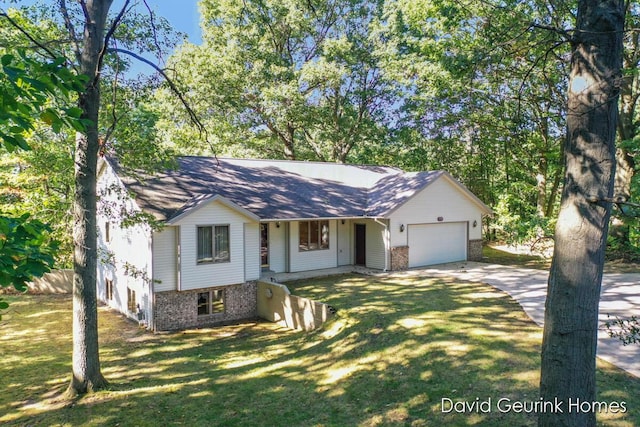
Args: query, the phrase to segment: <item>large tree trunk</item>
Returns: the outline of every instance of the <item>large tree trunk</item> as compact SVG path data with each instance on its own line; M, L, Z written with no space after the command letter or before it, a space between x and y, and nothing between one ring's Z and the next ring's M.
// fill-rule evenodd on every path
M620 0L580 0L578 4L577 28L572 47L571 72L568 97L567 136L564 149L565 157L565 179L560 212L556 228L555 247L548 285L541 362L541 398L545 401L560 401L564 412L550 411L539 414L539 426L595 426L595 412L570 409L570 403L596 401L595 372L599 302L605 250L611 204L605 201L612 196L615 168L615 140L622 47L622 35L624 19L624 2Z
M81 72L90 78L85 91L80 95L79 106L83 112L82 118L90 120L84 134L78 134L76 138L74 214L74 242L73 331L72 379L68 390L70 394L86 393L103 387L107 384L100 370L98 340L96 285L97 259L97 217L96 193L97 161L99 144L98 135L98 115L100 103L100 69L104 43L106 19L112 0L87 0L86 5L86 18L80 63Z

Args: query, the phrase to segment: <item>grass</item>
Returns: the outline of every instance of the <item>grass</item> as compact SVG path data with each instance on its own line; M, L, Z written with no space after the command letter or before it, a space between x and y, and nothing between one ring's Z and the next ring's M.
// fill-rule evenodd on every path
M531 255L508 252L488 245L483 246L483 262L527 268L549 270L551 265L551 258L546 258L539 255ZM619 252L607 251L607 256L604 267L605 273L636 273L640 272L640 264L636 257L628 256Z
M483 246L483 262L527 268L548 270L550 267L551 259L536 255L517 254L517 253L504 251L488 245Z
M55 399L65 388L70 377L71 341L71 305L69 296L10 296L11 308L0 324L0 425L57 426L153 426L158 425L255 426L535 426L535 416L523 413L499 413L494 406L499 397L522 401L537 401L541 329L532 323L512 299L488 286L447 280L419 278L377 278L348 275L290 283L292 293L327 302L338 309L336 317L319 330L309 333L288 331L269 323L257 322L154 336L105 308L100 308L100 333L102 370L111 383L110 389L67 402ZM626 402L627 413L599 414L600 425L627 427L640 425L640 380L599 361L598 380L599 400ZM444 414L441 410L441 398L469 401L493 398L492 413Z

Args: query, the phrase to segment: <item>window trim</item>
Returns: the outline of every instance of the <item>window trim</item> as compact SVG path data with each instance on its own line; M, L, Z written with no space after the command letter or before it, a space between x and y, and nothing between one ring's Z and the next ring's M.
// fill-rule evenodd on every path
M298 252L310 252L322 250L330 250L330 232L331 226L329 220L307 220L305 221L298 221L299 226L298 229ZM302 228L302 223L306 224L306 245L306 249L303 245L302 240L303 239ZM316 236L312 236L311 237L311 232L314 228L311 223L316 223ZM326 222L326 239L323 239L323 226ZM312 244L318 245L312 248ZM315 239L311 238L315 237Z
M231 224L209 224L207 225L196 225L196 265L231 263ZM211 257L200 257L200 230L206 228L210 228L211 238L210 245ZM226 227L226 250L227 254L225 258L221 258L216 254L225 252L225 250L218 251L216 247L217 245L216 239L218 235L215 230L218 228L222 228Z

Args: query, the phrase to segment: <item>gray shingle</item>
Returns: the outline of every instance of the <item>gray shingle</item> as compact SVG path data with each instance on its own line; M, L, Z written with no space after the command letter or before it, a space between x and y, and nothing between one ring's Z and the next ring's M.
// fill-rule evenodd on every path
M129 191L133 193L140 208L152 214L159 220L168 221L180 215L200 202L216 195L221 196L262 219L283 219L383 216L407 201L417 192L439 177L443 172L404 173L398 169L374 166L339 165L327 163L244 160L207 157L178 157L178 169L150 175L138 171L134 174L128 174L112 159L108 160Z

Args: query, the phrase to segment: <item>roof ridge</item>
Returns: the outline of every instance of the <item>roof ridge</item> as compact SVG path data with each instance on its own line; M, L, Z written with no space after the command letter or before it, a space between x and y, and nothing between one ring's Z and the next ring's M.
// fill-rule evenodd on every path
M396 170L404 173L405 171L399 167L387 165L369 164L347 163L334 162L314 160L300 160L278 159L254 158L243 158L219 156L193 155L179 155L175 158L193 158L217 160L238 161L265 162L292 164L306 164L323 165L351 167L360 168L364 167L369 168L383 168Z

